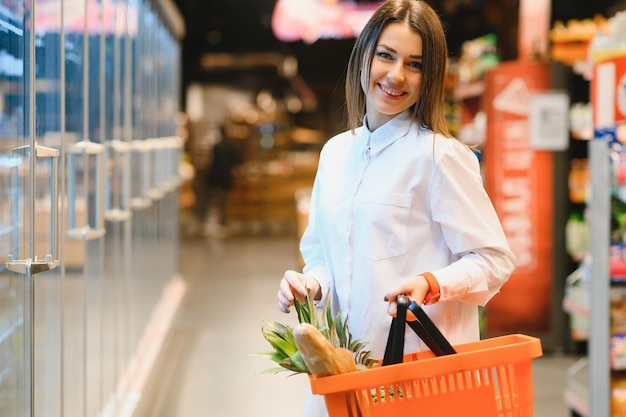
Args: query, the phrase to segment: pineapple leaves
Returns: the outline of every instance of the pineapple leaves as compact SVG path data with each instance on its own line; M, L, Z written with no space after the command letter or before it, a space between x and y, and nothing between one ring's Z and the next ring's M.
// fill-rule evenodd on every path
M357 365L357 369L367 369L376 364L377 360L370 358L370 351L366 350L367 343L357 340L353 340L348 326L348 317L340 312L333 316L329 297L325 297L321 310L316 307L314 300L306 296L303 300L295 299L294 305L299 323L308 323L316 327L331 343L336 348L346 348L352 352ZM262 374L276 373L283 371L291 371L295 373L310 373L295 343L293 335L293 327L269 319L263 318L265 325L261 330L264 337L274 350L269 352L261 352L253 355L271 360L280 366L264 370Z
M293 332L290 327L280 323L265 319L265 321L268 326L268 330L262 329L263 336L275 349L277 353L284 355L286 357L293 355L297 350L293 336Z
M306 364L299 351L295 352L290 358L291 362L294 366L295 368L299 370L299 372L308 372L308 369Z

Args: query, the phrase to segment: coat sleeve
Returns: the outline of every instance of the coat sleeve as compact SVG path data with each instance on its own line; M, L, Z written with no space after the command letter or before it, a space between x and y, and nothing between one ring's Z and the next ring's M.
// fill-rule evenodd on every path
M470 150L455 140L447 146L437 147L442 152L436 153L430 187L431 191L430 200L434 221L440 225L448 248L452 254L454 261L448 266L432 272L440 283L441 295L440 301L456 299L465 302L484 306L502 287L507 282L515 267L516 259L509 246L498 216L484 187L477 158Z
M327 295L331 284L328 270L324 253L324 248L316 221L317 211L320 192L323 188L322 180L323 176L323 152L322 152L312 191L309 205L308 222L300 242L299 248L304 262L303 274L313 277L320 283L323 296Z

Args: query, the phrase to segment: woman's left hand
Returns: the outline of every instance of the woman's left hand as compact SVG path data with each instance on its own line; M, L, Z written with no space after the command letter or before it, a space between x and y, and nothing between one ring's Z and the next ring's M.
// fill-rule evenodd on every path
M279 290L277 296L279 310L285 313L289 313L291 307L294 303L294 297L298 297L300 302L304 302L304 297L310 296L315 300L321 299L321 287L318 281L313 277L307 276L292 270L289 270L285 272L283 277L280 282Z

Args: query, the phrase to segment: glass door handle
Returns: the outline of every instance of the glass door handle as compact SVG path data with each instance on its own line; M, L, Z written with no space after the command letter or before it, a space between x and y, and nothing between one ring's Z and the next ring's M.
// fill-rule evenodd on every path
M51 175L49 179L50 193L50 229L49 233L50 241L50 253L45 255L44 259L40 259L35 255L26 259L15 259L14 255L8 254L6 266L10 271L26 275L32 275L54 269L60 265L58 257L59 233L58 227L59 219L58 213L59 203L58 172L58 162L59 151L56 149L42 146L35 143L35 147L34 158L39 159L50 158ZM29 150L30 146L14 149L15 152Z
M105 207L104 216L105 220L113 222L121 222L130 219L132 215L130 208L130 175L131 171L130 160L130 153L131 147L129 143L117 140L112 140L106 144L105 171Z
M105 235L103 208L104 180L104 145L86 140L71 145L68 150L68 168L67 172L68 182L68 227L67 236L73 239L85 241L97 239ZM77 207L78 197L82 198L85 218L82 225L77 225ZM78 191L82 191L82 195L78 196ZM80 173L82 178L77 178Z
M182 148L183 144L181 139L176 137L161 137L147 140L151 152L152 178L149 193L152 199L157 200L164 198L168 194L174 191L179 187L181 183L179 175L179 165L182 154Z
M163 163L163 152L165 148L164 145L163 140L159 138L154 138L146 140L149 151L149 167L150 165L149 173L150 179L148 192L151 199L155 200L159 200L163 199L167 191L162 180L164 172L165 166Z
M149 139L142 140L138 139L131 142L132 160L133 158L131 170L137 175L131 188L131 205L133 209L145 209L152 206L153 200L150 195L150 175L151 171L150 156L150 146Z
M55 269L59 266L59 261L53 259L51 255L46 255L45 259L41 260L36 256L32 259L16 260L13 256L9 254L6 265L7 269L13 272L30 276Z
M167 167L165 174L166 188L169 193L179 188L182 182L179 173L180 163L182 159L183 142L181 138L173 136L173 137L165 138L166 148L165 166Z

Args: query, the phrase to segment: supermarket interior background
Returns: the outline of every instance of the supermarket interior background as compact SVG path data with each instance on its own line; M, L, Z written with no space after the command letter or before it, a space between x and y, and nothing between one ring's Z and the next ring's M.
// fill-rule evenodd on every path
M294 323L297 317L281 315L274 301L282 271L303 266L296 247L307 222L307 205L321 147L335 133L344 130L344 76L355 34L379 3L370 0L2 0L0 12L0 417L92 417L298 416L310 381L302 375L258 375L273 364L252 354L270 348L261 332L264 317ZM509 284L481 313L483 338L522 333L540 339L544 356L533 360L534 417L626 417L626 161L622 147L626 138L626 0L428 0L441 15L449 42L450 61L446 79L446 111L449 129L459 140L477 147L485 183L519 264ZM232 143L237 155L223 221L202 180L216 158L222 136Z

